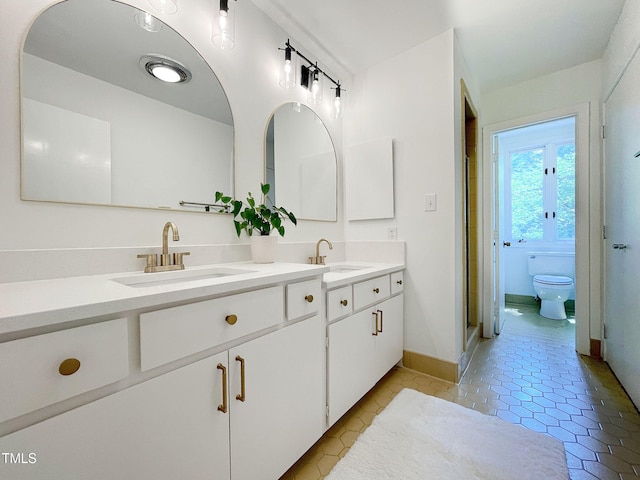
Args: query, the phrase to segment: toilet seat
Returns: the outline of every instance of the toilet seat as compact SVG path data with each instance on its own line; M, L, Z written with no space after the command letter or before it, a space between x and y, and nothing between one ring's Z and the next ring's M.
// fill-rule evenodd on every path
M534 278L534 283L538 283L540 284L554 286L552 285L562 286L566 286L573 285L573 279L569 277L564 276L546 275L535 275Z

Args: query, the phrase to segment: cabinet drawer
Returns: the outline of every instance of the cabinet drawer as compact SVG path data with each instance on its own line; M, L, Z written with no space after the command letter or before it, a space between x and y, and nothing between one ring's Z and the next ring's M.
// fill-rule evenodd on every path
M399 272L392 273L390 277L391 281L391 294L399 293L403 291L404 284L404 280L403 276L404 272L401 271Z
M0 345L0 380L3 386L3 392L0 396L0 422L117 381L127 376L129 368L128 351L128 335L127 320L124 318L7 342ZM79 361L79 368L71 374L78 363L67 359L74 359ZM72 366L71 370L65 371L63 364Z
M268 288L206 301L199 302L147 313L140 314L141 369L144 371L227 342L277 324L282 322L284 317L283 289L280 285Z
M354 311L364 307L385 299L390 296L390 283L389 274L376 278L355 284L353 288L353 297Z
M307 315L319 312L321 300L321 282L319 279L295 283L287 285L287 317L289 321Z
M341 317L349 314L353 311L352 290L352 286L348 286L333 290L332 290L327 293L327 318L329 322Z

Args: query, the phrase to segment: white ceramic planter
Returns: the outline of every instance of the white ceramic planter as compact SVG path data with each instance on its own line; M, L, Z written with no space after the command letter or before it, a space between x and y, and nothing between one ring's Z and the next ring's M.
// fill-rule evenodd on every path
M275 260L277 249L277 236L267 235L254 235L250 237L250 244L253 263L273 263Z

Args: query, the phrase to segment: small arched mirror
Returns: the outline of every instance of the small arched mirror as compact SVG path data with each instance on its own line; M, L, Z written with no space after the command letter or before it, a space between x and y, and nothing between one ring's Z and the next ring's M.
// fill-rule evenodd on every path
M213 203L215 191L233 192L233 156L234 134L233 120L227 97L211 68L191 45L170 27L148 13L112 0L66 0L47 9L34 22L25 41L22 57L21 85L23 129L22 198L28 200L175 209L184 210L179 201ZM173 67L167 72L176 76L163 81L151 71L158 67Z
M298 103L287 103L278 108L271 117L267 128L265 149L266 155L266 182L270 184L274 193L270 195L275 204L284 206L289 210L294 212L299 219L329 221L337 221L337 188L336 184L337 168L336 153L328 131L320 118L309 108Z

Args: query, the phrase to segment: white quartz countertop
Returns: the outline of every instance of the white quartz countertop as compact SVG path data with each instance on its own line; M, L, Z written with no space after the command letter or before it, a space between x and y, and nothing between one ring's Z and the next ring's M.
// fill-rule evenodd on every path
M257 264L250 262L241 262L188 268L179 272L201 273L205 274L213 269L228 270L234 275L218 276L204 275L175 283L169 282L158 282L133 286L124 284L139 277L163 279L164 273L153 273L131 272L119 274L98 275L0 284L0 335L59 324L93 317L106 316L133 310L192 300L202 297L227 294L282 282L289 282L329 272L329 266L288 263Z
M323 286L328 289L332 289L353 283L370 279L379 276L399 271L404 270L405 264L394 263L356 262L346 261L329 264L329 271L323 274Z

